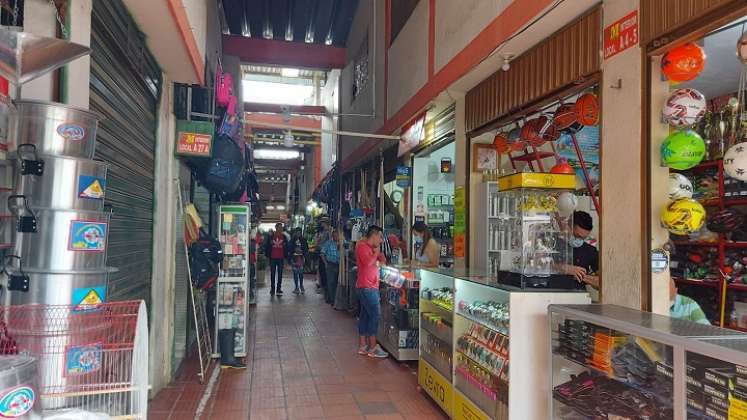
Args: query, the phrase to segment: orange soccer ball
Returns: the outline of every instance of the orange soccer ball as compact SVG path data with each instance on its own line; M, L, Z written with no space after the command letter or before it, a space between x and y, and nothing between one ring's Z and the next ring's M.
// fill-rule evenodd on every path
M706 56L702 48L693 43L688 43L674 48L665 54L661 62L661 70L668 80L676 82L683 82L691 80L695 78L701 73L705 66Z
M599 119L599 107L597 97L591 93L587 93L580 96L575 103L575 112L577 121L585 126L593 126L597 124Z

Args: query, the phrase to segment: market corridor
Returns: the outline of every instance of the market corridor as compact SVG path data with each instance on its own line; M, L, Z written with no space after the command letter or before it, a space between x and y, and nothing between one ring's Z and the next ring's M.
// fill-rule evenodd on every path
M401 365L392 359L375 360L356 354L355 319L346 312L336 311L322 303L322 296L313 292L313 279L307 279L307 294L297 297L290 293L281 298L271 299L267 288L260 289L258 304L250 310L248 368L244 371L223 369L200 418L225 420L242 419L262 420L329 419L437 419L446 418L434 403L417 391L416 366ZM149 419L158 420L177 420L194 418L206 386L198 385L194 373L195 364L189 361L175 381L157 395L151 403Z

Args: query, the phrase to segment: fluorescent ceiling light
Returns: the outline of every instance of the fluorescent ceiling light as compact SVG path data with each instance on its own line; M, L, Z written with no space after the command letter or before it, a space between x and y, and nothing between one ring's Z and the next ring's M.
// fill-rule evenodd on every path
M266 210L270 211L271 210L275 210L275 206L269 205L267 205L266 208Z
M291 150L269 149L256 149L253 153L255 159L278 160L291 160L300 158L300 152L297 150Z
M282 68L281 70L281 74L283 77L287 77L291 78L298 77L300 73L300 70L296 68Z
M283 205L278 205L277 204L276 209L282 211L286 209L287 208Z

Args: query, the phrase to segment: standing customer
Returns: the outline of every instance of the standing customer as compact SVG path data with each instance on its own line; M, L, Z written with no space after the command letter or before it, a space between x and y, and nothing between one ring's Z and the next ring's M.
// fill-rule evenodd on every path
M275 225L275 230L268 239L265 244L265 255L269 257L270 261L271 281L271 286L270 295L283 296L282 287L282 280L284 261L286 257L288 248L288 239L285 235L282 222ZM277 279L277 290L276 287L276 277Z
M429 228L424 222L418 221L413 225L412 230L413 241L416 245L415 260L417 266L426 267L438 267L440 258L440 246L437 241L433 238Z
M294 284L293 294L305 293L303 282L304 278L304 267L306 258L308 255L308 244L306 240L303 236L301 228L294 228L290 244L290 260L293 272Z
M323 216L320 220L320 225L315 238L315 243L317 247L317 252L319 252L322 245L329 240L330 222L329 218ZM325 293L325 302L329 302L329 297L327 296L326 283L327 276L325 263L321 257L321 253L318 254L318 272L317 293Z
M337 230L331 230L330 235L330 239L323 244L320 251L320 255L326 267L327 279L327 290L325 296L331 298L325 302L333 306L334 306L338 281L339 265L339 236Z
M356 285L360 303L360 311L358 328L359 334L359 345L358 354L376 358L385 358L389 356L377 343L376 338L380 314L379 275L379 267L386 262L385 258L380 249L383 240L382 229L377 226L370 226L367 231L365 237L357 243L355 251L358 273Z

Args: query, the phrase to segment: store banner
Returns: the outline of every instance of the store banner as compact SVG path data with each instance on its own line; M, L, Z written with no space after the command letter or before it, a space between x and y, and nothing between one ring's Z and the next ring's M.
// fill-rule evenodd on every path
M466 223L465 188L464 186L458 186L455 188L454 203L454 256L457 258L464 258L466 255Z
M176 137L177 142L175 150L175 154L178 156L200 157L207 158L211 157L213 138L214 125L212 123L204 122L177 120Z
M411 124L404 130L399 141L398 154L399 158L416 147L425 139L425 122L426 114L425 112L413 120Z
M634 11L613 23L605 28L603 37L604 59L608 59L631 47L636 46L639 42L639 35L638 30L639 26L638 11Z
M406 188L410 187L412 180L412 167L401 165L396 168L396 178L395 176L397 186L402 188Z

